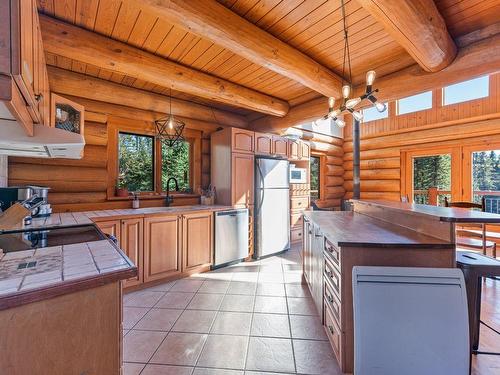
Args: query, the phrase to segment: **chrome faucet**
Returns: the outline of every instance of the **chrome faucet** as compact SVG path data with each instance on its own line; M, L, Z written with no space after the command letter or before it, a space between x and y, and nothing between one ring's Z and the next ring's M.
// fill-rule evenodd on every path
M173 202L174 201L174 197L170 195L170 183L172 179L175 183L175 191L179 191L179 188L177 179L173 177L169 177L166 183L167 190L166 201L165 203L168 208Z

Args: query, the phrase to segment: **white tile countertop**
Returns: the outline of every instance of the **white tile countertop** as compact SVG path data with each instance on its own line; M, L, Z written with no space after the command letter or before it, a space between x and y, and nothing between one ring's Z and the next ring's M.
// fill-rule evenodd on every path
M101 221L141 216L160 215L177 215L185 213L190 213L200 211L216 211L232 209L232 206L214 205L193 205L189 206L159 207L153 207L134 209L115 209L91 211L77 212L55 213L48 217L44 218L34 218L31 225L25 225L20 223L18 227L9 230L35 229L42 228L49 228L85 224L90 224L97 221Z

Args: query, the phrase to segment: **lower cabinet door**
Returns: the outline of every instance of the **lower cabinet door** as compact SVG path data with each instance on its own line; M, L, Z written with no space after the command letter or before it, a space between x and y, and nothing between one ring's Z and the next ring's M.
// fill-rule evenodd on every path
M143 273L144 269L143 264L143 218L133 218L131 219L121 220L121 230L120 247L130 259L138 268L138 276L124 281L124 287L136 285L143 282Z
M161 279L181 273L181 242L180 221L177 216L162 216L160 217L149 217L144 219L144 281L146 282Z
M183 226L183 271L189 271L197 267L208 266L212 264L213 250L213 212L204 212L200 213L186 214L182 216Z
M119 245L120 241L120 220L113 220L109 221L97 222L95 224L97 225L102 232L110 236L111 236L115 237L118 242Z

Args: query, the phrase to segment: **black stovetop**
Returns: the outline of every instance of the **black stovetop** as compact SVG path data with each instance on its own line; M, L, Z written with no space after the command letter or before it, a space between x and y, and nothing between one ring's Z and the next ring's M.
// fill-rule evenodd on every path
M85 225L64 227L45 229L35 229L11 232L0 234L0 248L4 253L18 251L49 247L88 242L99 241L107 238L92 224Z

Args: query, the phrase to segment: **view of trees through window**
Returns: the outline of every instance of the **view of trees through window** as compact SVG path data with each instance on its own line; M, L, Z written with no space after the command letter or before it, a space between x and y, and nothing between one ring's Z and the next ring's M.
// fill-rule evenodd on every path
M475 202L480 203L483 196L485 197L486 212L500 213L500 150L491 150L489 151L472 152L472 178L473 198Z
M445 190L445 194L439 194L439 205L444 205L444 197L451 198L451 155L447 154L429 156L417 157L413 158L413 180L414 202L420 204L428 204L428 189L432 187L436 187L441 191Z
M155 143L157 142L153 136L135 134L120 132L119 135L118 154L119 162L119 178L117 183L119 187L127 188L129 192L155 192L155 181L161 181L162 192L167 190L166 183L169 177L173 177L177 179L180 191L189 191L190 187L190 159L191 147L189 141L182 141L177 143L173 146L169 146L163 143L158 143L158 153L161 148L161 176L155 176ZM172 182L170 188L174 190L174 183Z
M311 155L310 162L310 194L311 200L315 200L320 198L319 192L320 180L320 157L312 156Z
M119 187L127 188L131 192L154 191L154 137L148 136L125 133L119 133L119 145L118 149L119 157Z
M166 144L162 144L161 150L162 154L162 166L161 170L162 174L161 178L163 191L168 190L166 185L168 178L173 177L177 179L180 191L187 191L190 187L190 144L186 140L181 142L177 142L174 146L167 146ZM174 189L174 184L172 181L170 188Z

